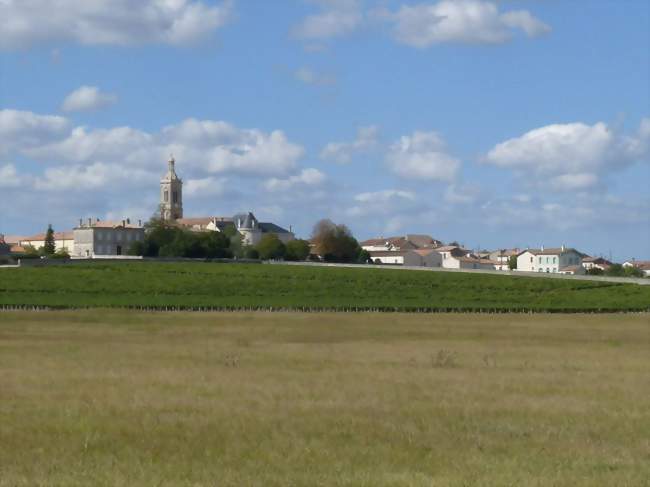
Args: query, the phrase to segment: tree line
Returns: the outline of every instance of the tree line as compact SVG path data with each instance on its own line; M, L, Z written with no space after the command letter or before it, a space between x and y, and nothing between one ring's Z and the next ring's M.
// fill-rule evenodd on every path
M195 232L153 217L145 226L145 239L141 242L135 242L127 253L131 255L151 257L216 258L241 258L271 260L302 261L309 259L346 263L367 263L371 260L368 252L362 249L348 227L342 224L337 224L329 220L321 220L314 227L310 240L295 239L285 243L275 233L264 234L256 245L245 245L242 236L234 226L229 226L222 232Z

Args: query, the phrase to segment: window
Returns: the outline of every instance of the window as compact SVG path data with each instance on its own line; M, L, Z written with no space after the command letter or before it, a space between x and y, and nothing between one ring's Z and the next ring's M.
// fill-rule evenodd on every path
M533 263L533 257L530 257L530 263Z
M538 271L539 272L543 272L543 268L540 267Z
M178 203L178 192L176 191L174 191L172 195L172 201L174 204Z
M558 258L554 257L553 258L553 263L555 264L556 263L556 259Z
M546 271L548 274L550 271L550 270L547 266Z
M550 257L546 257L546 263L548 264L550 261Z
M538 259L538 263L541 264L542 262L542 257L539 257Z
M166 204L169 200L169 193L166 189L164 192L164 201Z

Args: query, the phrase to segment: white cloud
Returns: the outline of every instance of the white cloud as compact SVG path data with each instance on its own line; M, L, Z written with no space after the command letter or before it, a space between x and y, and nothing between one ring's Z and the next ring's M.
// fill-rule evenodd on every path
M87 45L127 45L157 43L180 45L192 43L205 38L225 24L232 16L232 0L226 0L216 5L202 0L3 0L0 4L0 50L23 49L39 43L52 42L75 42Z
M304 156L304 148L289 141L284 133L278 130L268 133L255 129L240 129L225 122L215 121L202 121L194 119L187 119L179 124L164 128L161 134L161 142L167 142L167 147L186 160L196 164L201 164L204 169L211 173L234 173L263 176L268 175L288 174L296 168L298 160Z
M101 92L98 87L92 86L82 86L65 97L62 106L63 111L69 112L78 111L90 111L100 109L111 105L117 102L117 96L113 94Z
M632 136L620 135L614 132L602 121L591 126L583 123L560 124L550 125L532 130L519 137L508 140L497 145L487 154L485 161L496 166L513 169L523 174L539 177L550 177L550 189L565 190L582 190L597 185L602 174L623 168L636 161L648 156L650 133L647 119L643 119L638 133Z
M392 171L399 176L406 179L412 179L424 181L440 181L449 182L453 181L460 167L460 161L446 153L446 145L442 138L435 132L426 132L416 131L410 136L402 136L399 141L392 145L387 155L387 162Z
M73 165L47 168L42 176L37 178L34 183L35 189L53 191L76 191L80 192L104 189L117 183L131 186L156 179L156 174L138 169L131 168L127 171L116 164L109 164L97 162L89 165Z
M223 194L226 192L228 180L226 178L204 177L206 178L192 179L184 180L183 191L185 196L195 197L218 196Z
M294 76L297 80L309 85L322 86L330 86L336 84L336 77L332 75L318 73L310 68L306 67L302 67L294 72Z
M18 174L14 165L12 164L7 164L3 166L0 166L0 188L12 188L20 186L23 182L23 178Z
M327 144L322 150L320 155L321 159L335 162L341 164L347 164L351 162L354 155L372 150L378 145L379 130L377 126L367 126L358 128L356 140L352 142L335 142Z
M354 199L359 202L366 203L387 203L393 200L398 199L413 201L417 198L413 192L400 190L382 190L384 191L371 192L367 192L356 195Z
M229 173L252 176L275 176L289 174L296 169L298 161L304 156L304 147L290 142L282 131L263 132L257 129L241 129L222 121L187 119L177 124L168 126L157 133L149 133L129 127L118 127L106 129L89 129L85 127L76 127L64 138L52 142L50 137L39 142L37 137L32 137L27 145L21 147L23 153L35 159L73 163L90 163L95 162L118 163L128 167L155 167L172 152L189 167L212 174L222 174ZM2 119L0 114L0 141L2 136ZM20 131L13 130L13 134L21 137Z
M24 149L30 147L39 145L54 139L65 133L69 126L68 120L60 116L40 115L26 111L21 111L5 109L0 111L0 153L7 152L13 149Z
M363 20L363 14L360 0L313 0L312 3L319 5L321 9L320 13L308 16L293 29L293 35L302 39L326 39L350 34L360 26Z
M41 160L80 163L102 161L110 161L119 162L130 165L135 164L143 165L150 161L164 157L161 152L155 150L155 141L153 135L128 127L119 127L108 129L88 129L84 127L76 127L65 138L49 143L45 141L41 144L25 151L28 156Z
M468 205L476 203L482 192L480 186L473 184L456 185L452 183L446 190L444 196L444 201L453 205Z
M320 171L314 168L305 168L297 175L292 176L286 179L271 178L264 185L267 190L272 192L279 191L287 191L299 186L304 186L311 187L318 186L325 182L326 176Z
M420 206L418 202L418 198L416 194L410 191L393 189L371 192L366 192L358 194L354 197L356 204L347 209L346 213L352 217L362 217L370 215L389 215L394 216L403 213L407 210Z
M512 11L501 14L495 3L482 0L443 0L436 3L423 3L415 5L402 5L397 12L383 16L394 23L393 37L399 42L414 47L423 48L442 43L497 44L509 41L512 37L514 29L521 29L530 37L535 37L550 31L550 27L537 19L527 11Z

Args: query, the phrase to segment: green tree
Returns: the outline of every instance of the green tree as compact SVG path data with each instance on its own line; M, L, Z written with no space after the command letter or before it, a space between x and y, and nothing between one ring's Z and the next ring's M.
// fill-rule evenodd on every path
M294 261L302 261L306 260L310 253L310 246L308 241L299 239L289 241L286 245L286 251L285 260Z
M56 247L54 235L54 231L50 223L46 232L44 244L43 251L46 256L51 256L56 252Z
M325 261L332 262L357 262L361 249L357 241L353 236L348 227L342 224L336 224L330 220L325 219L318 222L315 226L312 233L312 241L316 251Z
M63 248L58 250L53 254L52 253L51 258L56 259L69 259L70 257L69 253L68 253L67 249Z
M135 241L130 247L127 252L127 255L134 256L144 256L145 246L144 242L140 241Z
M255 248L251 246L246 246L243 252L243 256L247 259L254 259L256 260L260 258L259 253L256 248Z
M372 263L372 259L369 252L365 249L361 249L359 253L358 260L357 258L358 263L363 264L367 264Z
M613 277L625 277L625 268L620 264L613 264L605 271L605 275Z
M509 270L516 270L517 268L517 256L515 255L513 255L509 257L508 262L508 266Z
M286 253L286 247L275 234L265 234L256 246L260 258L264 260L275 259L279 259L284 257Z

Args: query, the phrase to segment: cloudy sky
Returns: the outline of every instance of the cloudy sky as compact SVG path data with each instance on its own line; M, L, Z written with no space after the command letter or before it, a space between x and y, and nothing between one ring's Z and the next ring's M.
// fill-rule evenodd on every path
M228 216L246 209L308 237L314 222L325 216L349 225L358 238L424 232L444 241L457 240L471 248L573 245L593 255L650 258L650 8L646 1L472 0L73 0L0 0L0 234L22 234L40 231L50 222L59 230L70 228L82 217L147 219L157 208L158 184L172 152L185 185L185 216Z

